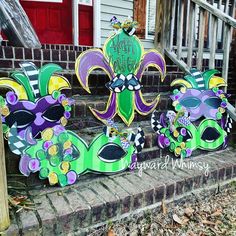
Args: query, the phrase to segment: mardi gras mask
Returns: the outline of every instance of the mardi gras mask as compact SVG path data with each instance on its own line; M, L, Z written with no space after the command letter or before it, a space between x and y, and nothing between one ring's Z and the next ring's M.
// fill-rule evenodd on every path
M27 134L23 139L17 136L17 131L14 125L10 130L8 143L12 151L17 154L21 154L20 167L20 172L27 176L32 172L38 172L41 179L48 178L51 185L59 183L62 186L73 184L75 182L79 175L90 172L109 173L119 172L127 168L132 162L136 161L136 154L144 144L144 132L139 128L137 135L129 133L130 138L129 141L133 143L124 148L120 136L124 134L115 135L112 141L105 133L101 134L94 138L91 144L87 146L86 142L73 132L71 131L66 131L63 126L56 126L47 129L42 132L42 138L37 140L33 139L28 128ZM112 132L106 130L107 134Z
M6 100L1 97L0 102L4 132L7 133L10 127L15 123L17 124L18 132L21 137L23 137L27 128L31 127L32 133L35 138L38 134L46 128L54 126L58 124L66 125L67 121L70 116L72 101L66 98L66 96L60 94L59 90L70 88L69 82L64 77L57 75L53 75L54 73L62 70L62 68L54 64L48 64L44 66L39 70L37 68L32 62L26 62L20 64L23 72L14 72L11 76L11 78L0 78L0 86L8 88L12 90L6 94Z
M229 127L228 122L233 122L227 119L227 123L221 122L220 126L217 121L210 119L205 119L197 126L189 122L186 126L182 122L177 119L175 123L171 123L169 118L167 117L165 113L160 114L155 110L152 115L151 124L154 131L157 132L158 136L157 138L158 146L162 148L169 148L170 151L175 153L176 156L180 156L183 158L191 156L193 150L197 149L201 149L210 151L215 150L220 147L226 145L226 140L227 134L230 130L227 128ZM227 129L227 132L224 130Z
M91 71L97 68L104 70L108 75L111 81L105 85L111 92L107 103L106 110L102 112L92 108L90 108L95 117L104 122L108 119L112 119L117 114L119 115L125 124L129 126L132 122L134 118L134 112L136 111L142 115L146 115L153 111L157 105L159 100L159 95L151 104L144 101L141 89L141 78L144 71L147 67L152 66L156 68L160 73L162 81L164 79L165 71L165 60L157 51L151 50L145 53L142 45L139 39L133 35L132 26L131 22L126 22L122 27L120 25L116 18L114 20L118 30L118 31L106 41L103 48L103 52L98 49L89 50L81 54L76 61L75 71L78 79L83 88L88 92L90 92L88 84L88 76Z
M180 111L183 107L190 115L189 117L191 121L195 121L203 116L203 117L211 119L216 119L218 120L222 118L222 114L225 113L225 109L227 106L227 101L226 94L217 87L222 86L226 86L225 82L222 78L214 76L215 73L220 73L216 70L208 70L201 74L197 69L190 70L191 74L184 77L184 79L180 79L174 80L170 86L181 85L185 86L179 90L175 89L172 96L170 96L173 101L173 105L176 111Z

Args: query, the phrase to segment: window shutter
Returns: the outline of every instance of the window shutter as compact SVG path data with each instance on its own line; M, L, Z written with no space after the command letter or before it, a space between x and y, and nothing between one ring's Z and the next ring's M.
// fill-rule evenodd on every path
M138 22L139 23L139 27L136 31L136 35L140 38L145 38L146 19L146 0L134 0L134 20Z

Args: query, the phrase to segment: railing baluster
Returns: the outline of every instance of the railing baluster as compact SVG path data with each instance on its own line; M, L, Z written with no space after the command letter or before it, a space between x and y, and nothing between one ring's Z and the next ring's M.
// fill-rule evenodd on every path
M223 46L223 51L224 49L223 57L223 61L222 76L225 80L227 84L228 75L229 61L230 48L231 36L231 27L227 24L226 23L224 29Z
M211 15L211 19L210 36L211 39L210 44L210 52L209 67L210 69L214 69L215 67L215 60L216 50L217 34L217 18L213 15Z
M171 22L170 37L170 50L174 49L173 48L174 31L175 27L175 20L176 4L176 0L172 0L172 5L171 3L172 7L171 18Z
M178 0L178 9L177 26L178 27L177 34L177 58L180 59L181 59L182 51L182 44L183 28L183 14L184 2L182 0Z
M185 23L186 27L185 34L185 46L187 46L188 38L188 34L190 22L190 9L191 1L187 1L186 12L186 18Z
M188 40L188 48L187 61L187 65L190 67L192 67L192 62L193 48L195 39L194 35L195 29L195 3L191 2L190 3L190 8L189 23Z
M199 29L198 46L197 64L197 68L200 70L202 70L203 51L204 46L204 42L205 26L205 20L206 22L205 14L205 10L201 8L200 7L200 12Z

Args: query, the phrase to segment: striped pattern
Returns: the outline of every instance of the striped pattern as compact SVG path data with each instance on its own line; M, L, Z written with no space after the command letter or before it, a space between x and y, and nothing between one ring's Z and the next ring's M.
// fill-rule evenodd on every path
M230 133L232 129L232 125L233 121L229 114L227 114L227 118L225 126L225 128L228 135Z
M144 146L145 142L145 135L143 130L139 127L138 130L138 132L136 136L135 135L134 146L136 150L135 153L140 153L142 150Z
M27 146L27 142L20 138L17 132L16 122L11 128L9 132L8 139L8 144L12 152L17 155L20 155L24 153L24 151L28 145Z
M136 29L131 27L127 29L124 29L125 32L130 36L131 36L135 33Z
M160 120L160 116L159 114L156 110L152 113L151 120L151 126L154 131L158 134L160 134L160 130L164 127L161 125L159 118Z
M197 83L199 89L204 89L205 87L204 79L200 71L196 69L191 69L190 71L191 75L195 78L195 80Z
M28 78L34 94L36 99L40 97L40 94L38 82L38 78L39 72L37 67L31 62L24 62L19 64L25 74Z

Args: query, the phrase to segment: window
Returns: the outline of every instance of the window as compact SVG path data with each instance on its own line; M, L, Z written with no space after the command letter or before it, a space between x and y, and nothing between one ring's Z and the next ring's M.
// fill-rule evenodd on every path
M154 0L147 0L147 6L146 23L146 38L149 39L154 39L155 31L156 14L156 1Z

